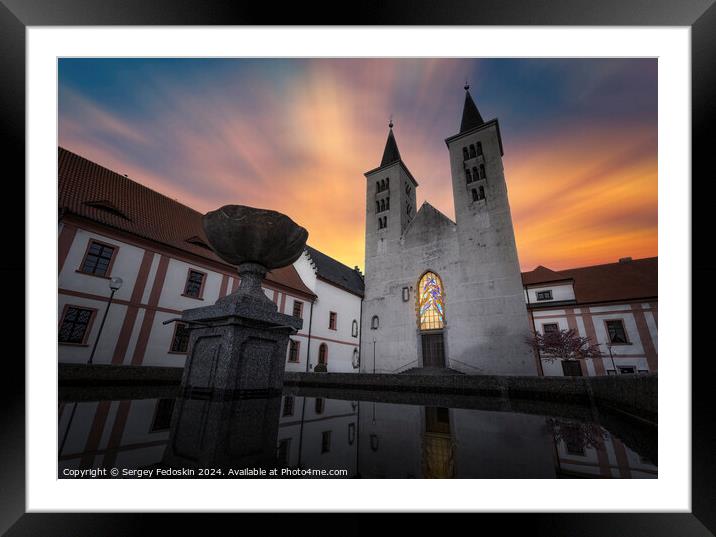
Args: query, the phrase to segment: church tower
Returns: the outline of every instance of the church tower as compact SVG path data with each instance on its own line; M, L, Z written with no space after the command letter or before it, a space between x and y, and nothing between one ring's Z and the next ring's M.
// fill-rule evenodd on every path
M519 374L535 374L535 361L524 342L524 335L529 333L529 324L502 160L503 148L498 119L485 121L479 111L466 84L463 112L459 132L445 140L449 151L460 263L465 279L462 285L462 304L467 309L456 313L473 317L472 327L464 327L466 334L453 334L455 341L470 341L470 349L463 353L453 345L453 351L458 355L480 355L480 367L493 372Z
M393 123L391 119L388 134L380 166L364 174L367 180L366 193L366 273L372 264L371 260L384 254L393 249L414 216L416 212L416 189L418 184L402 160L393 130Z

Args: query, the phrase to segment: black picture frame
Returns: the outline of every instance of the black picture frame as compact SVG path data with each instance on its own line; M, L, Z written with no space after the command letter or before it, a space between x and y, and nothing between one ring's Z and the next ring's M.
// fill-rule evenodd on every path
M704 536L716 534L716 434L711 409L713 405L711 381L714 377L713 358L703 344L710 319L705 309L716 297L713 283L716 267L709 254L713 224L708 220L706 187L713 176L709 158L713 152L708 134L716 123L716 0L570 0L536 1L512 0L470 1L393 0L329 5L301 3L261 4L224 1L179 0L0 0L0 74L0 111L2 117L5 205L3 212L9 225L4 237L5 249L13 255L3 255L0 267L5 282L27 282L24 263L25 237L16 231L24 220L24 202L25 150L25 34L26 26L139 25L257 25L261 24L446 25L686 26L691 28L692 74L692 182L673 177L692 189L692 290L692 318L692 372L692 509L690 513L551 513L463 515L475 529L497 528L504 535L522 531L553 536L592 535ZM385 515L347 515L349 520L329 520L327 515L305 514L297 521L274 514L235 515L231 514L58 514L25 513L25 373L22 343L12 351L7 337L1 380L2 424L0 432L0 531L9 536L46 535L99 536L145 534L199 535L219 530L219 524L250 524L251 532L263 526L273 534L282 524L291 524L287 531L299 534L329 529L352 534L379 532L390 527ZM24 303L24 289L16 283L6 290L6 306L1 313L7 331L15 331ZM445 522L439 517L411 516L400 524L413 523L425 531L445 531ZM688 363L689 356L666 357ZM54 297L48 297L48 307L54 307Z

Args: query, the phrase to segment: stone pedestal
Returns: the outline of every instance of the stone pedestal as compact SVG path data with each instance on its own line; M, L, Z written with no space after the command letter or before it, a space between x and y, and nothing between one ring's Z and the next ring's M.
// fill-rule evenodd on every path
M239 477L260 477L249 475L229 475L228 469L240 470L246 468L271 470L277 466L276 451L280 413L281 396L277 395L271 397L241 398L220 401L196 398L178 398L174 411L169 440L162 461L162 467L180 469L186 468L222 470L212 477L234 478Z
M220 299L212 306L190 309L183 312L182 321L188 322L190 330L189 351L182 381L183 393L189 395L210 392L214 393L251 392L280 393L282 388L289 335L296 333L302 326L303 320L277 312L276 305L266 297L260 285L267 269L263 266L255 263L244 263L237 268L242 282L236 292Z

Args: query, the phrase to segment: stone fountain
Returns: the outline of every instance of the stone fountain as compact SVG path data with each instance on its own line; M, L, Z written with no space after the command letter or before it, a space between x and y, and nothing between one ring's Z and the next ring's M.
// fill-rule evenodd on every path
M189 350L182 382L183 392L188 395L203 393L281 393L289 334L295 334L302 326L302 320L279 312L276 305L264 294L260 284L268 271L292 264L302 253L309 233L285 215L274 211L236 205L227 205L204 215L202 221L208 242L219 257L229 264L237 266L240 284L236 291L218 300L212 305L183 311L182 321L188 323L190 330Z

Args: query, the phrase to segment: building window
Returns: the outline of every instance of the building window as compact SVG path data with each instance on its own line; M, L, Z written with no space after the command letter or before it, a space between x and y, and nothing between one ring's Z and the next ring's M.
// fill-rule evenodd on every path
M406 194L410 194L411 188L409 184L407 182L405 185L405 190Z
M478 180L480 177L478 173L478 169L475 167L473 167L472 170L473 180Z
M473 202L483 200L485 199L485 195L484 188L483 186L479 186L478 188L473 188L472 191L472 200Z
M175 398L165 398L157 400L155 411L151 427L150 432L155 432L169 430L171 423L171 418L173 411L175 402Z
M610 343L615 344L629 344L626 333L623 321L624 320L618 319L616 320L609 320L605 321L609 340Z
M402 298L403 302L407 302L409 301L410 291L408 287L403 287L402 290Z
M329 329L336 330L337 328L337 313L331 311L329 314Z
M299 362L300 342L292 339L289 339L289 351L288 362Z
M547 300L551 300L553 299L552 290L547 290L545 291L539 291L536 293L537 299L538 301Z
M92 240L89 243L80 271L84 273L104 277L109 275L110 269L116 248L107 244Z
M322 434L321 453L326 453L330 451L331 447L331 431L324 431Z
M476 151L474 143L469 146L470 150L470 157L472 158L476 157Z
M486 179L486 175L485 166L482 164L480 164L479 169L479 179Z
M357 320L353 320L352 323L352 328L351 333L352 337L358 337L358 324Z
M66 306L59 330L58 339L59 343L78 344L85 344L89 333L89 328L93 319L96 310L74 306Z
M406 203L406 213L408 217L410 217L412 212L412 207L410 203Z
M640 370L642 369L638 370L638 374L647 374L650 372L647 370Z
M355 441L355 434L356 428L355 423L349 423L348 426L348 441L349 445L353 445Z
M553 333L557 333L559 330L558 323L547 323L549 324L542 324L543 334Z
M299 301L294 301L293 306L293 316L297 318L302 318L303 302Z
M354 348L352 360L352 366L354 369L358 369L360 365L359 355L359 351L358 348Z
M282 416L293 416L294 412L294 397L289 395L285 396L283 401Z
M418 309L419 325L421 330L443 329L444 323L444 306L443 285L438 275L432 272L426 272L420 280L418 285L419 293L419 302Z
M278 442L277 449L277 465L283 467L289 466L290 442L291 439L283 439Z
M621 374L635 374L637 369L633 366L620 366L618 367L620 375Z
M205 273L190 269L188 272L187 278L183 295L192 298L201 298L203 291L203 287L206 275Z
M386 210L389 210L390 208L390 197L388 197L385 199L386 203Z
M327 363L327 345L323 342L319 347L319 352L318 363L322 365L326 365Z
M324 412L325 406L325 400L322 398L316 398L315 401L315 413L317 414L321 414Z
M189 337L190 332L189 331L188 324L180 322L176 322L170 350L173 353L187 353L188 349Z
M473 180L473 178L469 169L465 169L466 184L467 183L471 183Z
M575 360L562 360L562 367L564 376L582 376L581 366L579 362Z
M462 149L463 153L463 158L464 160L468 160L469 159L469 155L467 147L463 147Z
M379 328L379 317L376 315L374 315L371 320L371 329L375 329L374 330Z
M478 156L482 156L483 155L483 151L481 142L477 142L477 154Z

